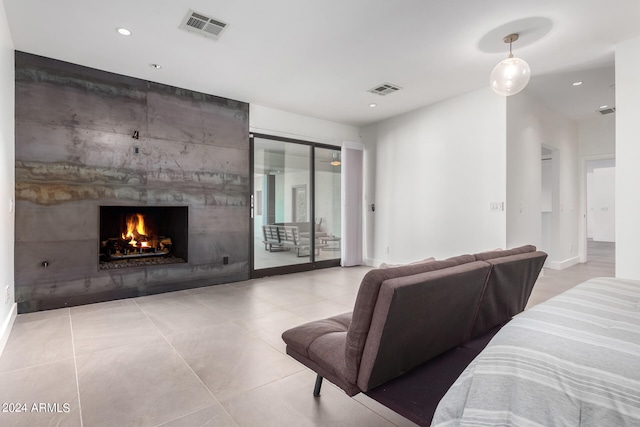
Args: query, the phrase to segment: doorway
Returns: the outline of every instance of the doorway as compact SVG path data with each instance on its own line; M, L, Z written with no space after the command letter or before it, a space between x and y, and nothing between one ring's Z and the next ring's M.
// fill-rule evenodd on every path
M340 148L312 142L254 133L251 137L251 172L252 180L251 217L252 224L251 249L251 277L259 277L303 271L340 265L341 217L341 175Z
M586 160L586 237L587 241L586 248L586 262L612 263L615 259L615 159L608 159Z

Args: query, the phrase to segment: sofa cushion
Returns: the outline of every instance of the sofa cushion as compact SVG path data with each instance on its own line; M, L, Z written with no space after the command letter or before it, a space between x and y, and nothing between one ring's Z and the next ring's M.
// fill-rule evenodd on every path
M309 347L309 357L334 375L340 377L344 378L346 369L345 358L346 330L341 332L334 332L328 333L317 338Z
M282 337L287 345L287 353L297 360L313 369L324 377L338 385L351 395L357 393L353 381L347 381L345 373L346 369L345 356L346 333L351 320L351 313L345 313L330 318L314 321L295 327L284 332Z
M470 255L464 255L445 260L419 264L406 265L398 268L380 269L375 269L366 273L361 282L354 307L352 322L348 329L346 347L346 374L349 381L355 383L358 373L363 349L366 341L379 291L381 284L386 280L405 276L409 276L456 266L474 261L474 257Z
M496 258L503 257L536 251L536 247L532 245L526 245L508 250L496 250L474 254L474 259L480 261L484 261Z
M382 269L386 268L390 268L401 267L406 265L410 265L426 263L435 261L435 257L430 257L422 260L416 261L406 264L393 264L381 263L378 268L382 268Z
M538 251L515 253L509 256L493 258L486 261L491 267L491 272L488 279L469 335L470 340L481 335L493 327L504 323L516 314L523 312L533 288L548 254Z
M455 264L456 265L460 265L476 261L475 257L473 255L465 254L464 255L460 255L448 258L444 261L447 261Z
M381 285L357 378L357 385L364 391L383 383L421 364L461 343L470 329L490 268L489 263L478 261L413 275L387 279Z
M346 339L346 332L351 321L352 313L345 313L325 319L314 321L303 324L288 330L282 334L282 338L288 346L296 352L306 357L310 357L310 348L316 340L328 334L344 333Z

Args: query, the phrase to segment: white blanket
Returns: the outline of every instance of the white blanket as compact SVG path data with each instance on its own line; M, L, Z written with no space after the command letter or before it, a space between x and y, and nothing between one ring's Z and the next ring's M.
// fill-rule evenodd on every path
M640 282L598 277L583 283L518 315L499 332L485 349L465 370L440 402L433 418L432 426L640 426Z

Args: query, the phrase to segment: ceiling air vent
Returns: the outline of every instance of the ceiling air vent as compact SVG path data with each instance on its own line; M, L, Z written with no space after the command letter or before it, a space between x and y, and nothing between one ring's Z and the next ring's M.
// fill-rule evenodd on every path
M613 113L616 111L615 107L610 107L612 108L607 108L599 110L596 111L602 115L605 115Z
M380 96L384 96L397 91L401 89L400 87L389 83L384 83L382 84L377 86L369 90L368 91L368 92L380 95Z
M228 24L216 19L211 18L192 10L189 11L181 23L179 28L192 32L194 32L209 38L218 39L222 33L227 28Z

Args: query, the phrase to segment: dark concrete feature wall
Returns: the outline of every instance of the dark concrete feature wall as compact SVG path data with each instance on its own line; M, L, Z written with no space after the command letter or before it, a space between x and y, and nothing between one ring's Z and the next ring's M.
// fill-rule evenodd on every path
M248 104L110 73L16 51L16 202L15 269L16 295L20 312L26 312L242 280L249 278L249 139ZM189 206L189 259L187 264L141 267L111 271L98 271L99 209L100 205ZM223 265L223 256L229 256L229 265ZM139 140L132 138L134 130L139 132Z

